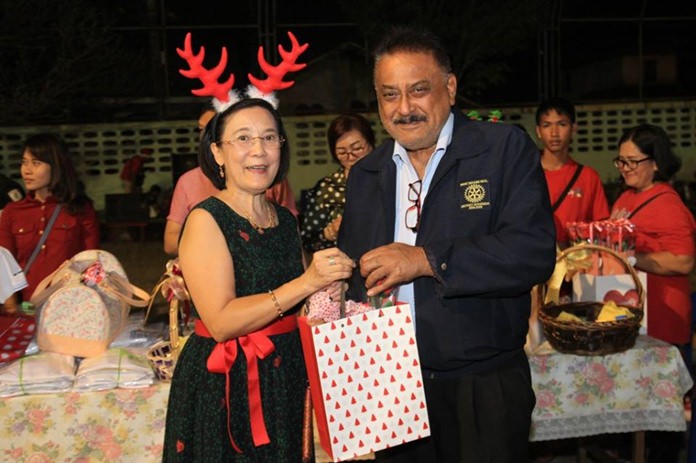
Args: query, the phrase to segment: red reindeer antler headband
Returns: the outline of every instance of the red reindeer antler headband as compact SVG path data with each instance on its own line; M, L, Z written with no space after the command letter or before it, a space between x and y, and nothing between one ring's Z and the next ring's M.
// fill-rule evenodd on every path
M205 49L201 46L198 53L194 53L191 42L191 34L189 31L186 36L183 50L178 48L176 50L180 57L187 61L190 69L179 69L182 75L190 79L198 79L203 83L203 87L192 90L192 94L199 96L213 96L213 105L217 112L221 112L240 100L243 96L237 91L232 89L234 84L234 73L230 75L224 83L219 81L227 65L227 47L222 47L221 56L217 65L211 69L206 69L202 64L205 54ZM265 60L262 46L258 48L257 58L261 69L269 76L265 79L261 80L248 73L248 78L251 83L247 89L246 96L250 98L261 98L267 100L277 109L278 101L273 92L291 87L295 81L282 81L286 74L290 72L296 72L306 67L306 63L297 63L298 57L307 49L308 44L300 45L292 33L288 32L292 46L291 51L287 51L279 44L278 51L283 60L278 66L272 66Z

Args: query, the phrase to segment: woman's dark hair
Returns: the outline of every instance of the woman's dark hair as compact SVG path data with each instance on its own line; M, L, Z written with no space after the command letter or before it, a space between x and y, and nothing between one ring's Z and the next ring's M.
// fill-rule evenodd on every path
M28 151L38 160L47 164L51 167L51 176L48 187L51 194L61 203L67 206L68 212L75 214L80 212L88 198L81 193L77 175L67 145L63 139L57 135L48 133L43 133L29 136L24 143L23 151Z
M353 113L349 114L344 114L339 116L332 121L327 131L327 138L330 151L333 158L338 161L336 154L336 143L345 134L352 131L358 131L371 147L375 148L375 134L369 122L366 118L358 114Z
M655 161L657 168L653 177L653 181L668 181L681 169L681 159L674 154L668 134L662 128L658 126L647 124L641 124L625 131L619 140L617 148L627 141L633 142L641 152Z
M280 149L280 166L272 185L279 183L286 177L289 167L290 148L286 133L279 114L267 100L256 98L250 98L241 100L215 116L207 125L199 146L198 161L203 172L211 181L216 188L222 190L226 188L225 179L220 176L220 167L215 160L211 149L211 145L221 140L224 130L229 119L232 115L244 109L258 107L265 109L272 115L276 123L279 135L285 140Z

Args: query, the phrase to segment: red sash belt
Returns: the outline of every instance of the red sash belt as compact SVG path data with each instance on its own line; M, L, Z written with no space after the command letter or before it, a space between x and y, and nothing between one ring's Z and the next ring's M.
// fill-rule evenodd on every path
M233 440L230 424L231 414L229 398L230 394L230 379L229 372L237 356L239 344L247 360L247 383L252 436L256 447L270 443L263 417L257 358L264 359L276 349L268 336L288 333L298 328L295 315L281 318L264 328L249 334L217 343L207 361L207 369L212 373L226 374L226 398L228 435L233 448L238 453L243 453ZM201 320L195 319L195 334L204 337L212 337Z

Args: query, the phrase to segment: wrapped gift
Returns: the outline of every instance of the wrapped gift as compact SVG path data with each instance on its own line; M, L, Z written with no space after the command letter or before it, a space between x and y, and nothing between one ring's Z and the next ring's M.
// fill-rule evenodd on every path
M584 244L598 245L612 250L619 254L620 258L607 253L593 253L590 266L584 272L594 275L612 275L625 273L625 267L621 259L625 260L634 255L635 243L635 227L631 222L625 219L610 219L601 221L585 222L570 222L565 225L572 246L578 246Z
M430 431L414 327L408 304L373 309L337 320L314 325L305 316L298 319L320 443L323 448L334 461L342 461L429 436Z
M596 275L577 273L573 277L573 301L577 302L592 301L604 302L613 300L618 306L640 307L639 292L632 274ZM645 299L642 306L643 314L639 334L647 334L648 315L647 290L647 273L640 271L636 271L637 278L640 282L645 293Z
M43 351L53 352L80 357L94 357L106 351L109 345L125 328L131 306L144 307L148 305L149 293L130 283L118 259L112 254L99 248L80 252L64 262L59 268L40 282L31 298L31 303L39 312L36 331L38 347Z

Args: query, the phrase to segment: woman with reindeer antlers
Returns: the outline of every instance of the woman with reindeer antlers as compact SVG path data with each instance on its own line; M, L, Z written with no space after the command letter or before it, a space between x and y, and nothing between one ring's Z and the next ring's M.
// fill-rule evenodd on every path
M198 205L189 215L183 229L179 247L181 268L195 308L195 333L190 336L180 354L172 382L168 407L163 462L302 462L302 436L306 376L296 318L304 298L330 285L337 291L339 281L350 275L355 263L335 247L317 253L308 268L304 270L298 228L295 217L286 209L268 202L264 195L266 190L284 177L288 167L289 150L283 125L275 106L274 90L289 87L294 82L282 82L283 75L305 67L295 61L308 45L302 45L289 33L293 46L290 53L279 47L283 62L275 67L268 65L259 49L260 66L270 77L263 81L249 76L254 88L243 96L231 90L234 77L221 84L218 80L226 64L226 51L223 47L221 62L213 69L207 70L201 66L204 50L194 55L189 33L183 50L177 50L191 68L180 72L187 77L200 79L204 85L193 94L214 96L213 104L218 113L208 125L202 140L199 163L204 173L222 191Z

